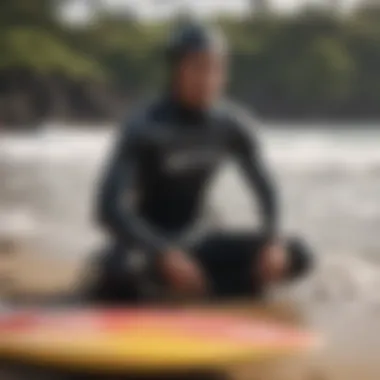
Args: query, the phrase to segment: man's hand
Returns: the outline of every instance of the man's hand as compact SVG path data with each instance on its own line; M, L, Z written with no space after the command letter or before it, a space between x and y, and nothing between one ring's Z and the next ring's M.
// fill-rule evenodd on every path
M171 251L164 252L160 262L160 270L168 284L176 291L188 295L198 295L203 294L206 290L206 284L204 275L199 267L189 255L179 250L171 250Z
M265 283L273 283L278 282L285 278L289 267L288 252L282 244L276 242L265 245L261 253L259 263L259 274Z

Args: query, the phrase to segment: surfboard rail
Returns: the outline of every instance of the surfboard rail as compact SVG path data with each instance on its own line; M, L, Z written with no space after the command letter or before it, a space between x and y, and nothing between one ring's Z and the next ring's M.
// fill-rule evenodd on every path
M88 309L28 310L6 313L0 316L0 359L8 359L35 364L66 368L112 372L128 371L138 373L169 371L188 369L204 369L225 368L238 364L274 359L307 351L316 347L321 343L317 334L273 321L257 318L227 316L222 313L199 310L187 310L130 309Z

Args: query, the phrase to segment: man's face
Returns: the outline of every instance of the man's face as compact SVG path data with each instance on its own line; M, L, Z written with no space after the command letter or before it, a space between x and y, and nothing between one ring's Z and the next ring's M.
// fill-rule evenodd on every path
M190 53L183 58L178 67L176 82L178 93L182 100L188 104L195 106L206 106L210 104L219 97L224 87L226 80L226 74L227 64L225 56L217 52L208 51L206 52L198 52Z

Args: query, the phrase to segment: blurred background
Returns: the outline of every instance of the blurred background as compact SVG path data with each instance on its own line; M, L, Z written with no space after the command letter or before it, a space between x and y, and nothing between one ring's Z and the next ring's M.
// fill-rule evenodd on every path
M229 93L262 119L265 151L281 189L284 230L304 235L312 244L319 258L319 268L312 277L285 296L298 301L312 321L331 333L346 364L342 366L353 376L353 369L346 365L355 363L366 380L379 378L380 368L375 364L380 350L380 331L376 317L380 309L379 234L380 226L380 3L376 0L155 0L1 0L0 9L0 288L4 298L55 292L70 288L82 278L85 260L96 250L102 237L93 224L92 213L98 175L114 131L121 119L141 97L155 92L164 81L165 71L160 58L160 47L172 24L188 18L195 17L219 23L227 33L232 48L232 69ZM214 184L210 204L224 224L245 225L254 222L244 187L229 165ZM359 338L361 342L361 356L357 354ZM231 200L232 192L242 195Z
M248 104L254 106L260 116L273 120L321 121L376 120L380 114L378 103L380 92L378 69L380 57L380 7L377 1L364 0L177 0L36 0L31 2L3 0L0 8L1 42L0 81L0 120L3 126L33 130L48 120L99 123L116 119L138 95L155 88L163 76L158 47L173 20L190 17L211 18L221 23L231 41L233 56L233 77L231 81L231 94Z

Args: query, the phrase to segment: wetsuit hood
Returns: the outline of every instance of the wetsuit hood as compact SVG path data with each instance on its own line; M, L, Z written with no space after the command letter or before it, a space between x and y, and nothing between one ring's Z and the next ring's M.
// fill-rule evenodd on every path
M176 27L171 33L165 47L165 59L167 67L167 98L182 116L186 115L193 119L206 117L210 110L206 109L199 109L188 107L180 102L175 93L173 83L175 70L178 65L186 55L193 52L208 51L213 51L219 54L227 54L227 42L221 30L216 27L198 23L187 23Z
M203 51L215 51L224 54L227 52L227 44L223 34L218 28L196 23L187 23L176 28L172 31L165 47L165 58L170 67L177 65L183 57L192 52Z

